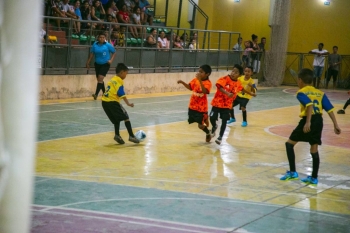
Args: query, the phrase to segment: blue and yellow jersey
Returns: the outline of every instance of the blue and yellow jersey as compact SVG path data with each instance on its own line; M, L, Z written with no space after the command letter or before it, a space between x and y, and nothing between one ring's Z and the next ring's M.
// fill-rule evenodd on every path
M238 96L242 98L251 99L252 97L252 96L246 93L244 93L244 89L249 90L247 91L252 92L251 89L251 85L255 90L256 92L257 90L254 80L251 78L250 78L247 80L245 80L245 76L243 75L238 78L238 81L240 81L243 87L243 89L239 94L238 92Z
M333 105L330 102L326 95L321 91L317 89L312 86L305 86L297 92L297 99L299 100L301 109L300 117L305 117L307 114L306 110L308 106L312 105L313 106L313 110L312 114L314 115L317 114L321 114L322 116L322 112L323 108L328 113L333 111L334 109Z
M124 87L123 85L123 81L119 76L115 76L108 82L106 91L105 92L102 97L102 101L108 102L117 101L115 102L120 102L121 99L125 97Z

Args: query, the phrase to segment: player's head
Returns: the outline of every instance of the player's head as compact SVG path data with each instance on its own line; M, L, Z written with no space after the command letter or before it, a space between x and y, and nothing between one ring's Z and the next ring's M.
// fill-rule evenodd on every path
M303 84L309 85L312 84L313 80L313 71L311 69L305 68L301 70L298 75L298 85L299 87L303 87Z
M118 63L116 67L116 73L121 79L125 79L127 74L128 74L129 68L123 63Z
M322 50L324 46L324 44L323 43L319 43L318 48L320 50Z
M231 72L231 75L230 76L232 80L237 80L239 76L240 77L243 73L243 67L241 65L237 64L235 64Z
M206 64L199 67L199 69L198 74L197 72L196 77L200 77L203 80L207 78L209 78L210 75L212 71L212 68L208 65Z
M244 70L244 74L246 78L250 78L253 74L253 67L249 66L246 66Z

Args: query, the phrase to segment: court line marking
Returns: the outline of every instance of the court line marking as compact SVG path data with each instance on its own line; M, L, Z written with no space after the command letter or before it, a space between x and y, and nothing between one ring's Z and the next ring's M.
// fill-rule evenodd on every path
M142 222L143 223L129 220L114 219L103 217L94 216L81 214L68 213L64 213L60 212L51 211L48 213L52 213L60 215L72 216L83 217L87 218L94 219L106 220L114 222L120 222L138 225L152 227L154 227L162 229L177 230L182 232L186 232L201 233L209 232L209 228L207 232L202 230L199 231L195 230L191 230L179 227L172 227L158 224L154 224ZM32 211L38 212L42 212L44 211L37 210L33 210ZM229 229L225 230L221 230L227 232ZM204 228L205 231L205 228L203 227L197 227L200 228Z

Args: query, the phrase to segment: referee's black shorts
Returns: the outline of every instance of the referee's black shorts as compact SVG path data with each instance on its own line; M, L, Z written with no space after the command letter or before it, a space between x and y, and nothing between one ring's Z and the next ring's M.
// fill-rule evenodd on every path
M112 123L115 124L120 123L118 122L123 121L129 119L128 113L126 111L119 102L113 101L110 102L102 101L102 106L106 114Z
M94 63L96 76L97 78L100 75L105 77L109 70L110 66L111 65L107 63L103 64L100 64Z
M300 141L304 142L308 142L311 146L316 144L321 145L322 143L321 139L322 135L323 125L323 120L322 115L318 114L312 115L311 122L310 132L306 133L304 133L303 128L306 122L306 117L303 117L300 121L297 127L294 129L289 138L290 140L298 142Z

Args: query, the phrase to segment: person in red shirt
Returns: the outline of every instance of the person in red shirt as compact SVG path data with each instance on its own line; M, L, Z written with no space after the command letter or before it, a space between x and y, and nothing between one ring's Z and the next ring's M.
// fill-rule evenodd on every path
M206 142L210 142L211 138L211 134L208 128L209 124L208 117L208 103L207 96L210 92L212 84L209 78L212 71L211 67L208 65L201 65L198 72L195 78L191 80L188 84L181 80L178 80L177 83L183 85L192 92L189 104L188 119L189 124L194 123L198 123L198 128L202 130L206 133Z
M242 84L237 80L243 73L243 69L241 65L235 64L232 71L230 75L225 76L218 79L216 83L217 90L211 103L212 107L210 114L210 121L212 125L212 129L211 136L214 137L217 126L218 115L220 114L220 117L222 120L219 136L215 141L219 146L221 144L223 135L226 129L227 121L230 117L230 109L232 108L232 104L237 95L243 88Z

